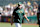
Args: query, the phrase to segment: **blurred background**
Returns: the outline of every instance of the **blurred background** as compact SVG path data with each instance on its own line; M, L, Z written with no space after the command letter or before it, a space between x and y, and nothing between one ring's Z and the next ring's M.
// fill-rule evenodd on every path
M37 21L37 16L38 8L38 4L40 4L40 0L0 0L0 25L2 21L2 23L6 22L4 23L10 23L11 22L11 18L13 11L18 5L19 2L21 2L23 7L24 10L25 8L25 12L27 16L30 21L30 24L37 24L38 20ZM22 23L28 23L26 19L23 19Z

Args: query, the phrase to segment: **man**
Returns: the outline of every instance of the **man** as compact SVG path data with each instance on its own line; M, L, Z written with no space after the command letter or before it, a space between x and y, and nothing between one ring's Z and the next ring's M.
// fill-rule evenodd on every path
M1 21L1 17L3 10L2 6L1 8L0 6L0 23Z
M17 27L21 27L22 19L25 17L28 22L29 22L29 20L26 16L24 10L25 9L23 9L21 4L18 4L18 7L14 10L12 16L13 14L13 16L12 20L14 17L14 22L16 26ZM11 20L11 22L12 22L12 21Z
M40 27L40 3L38 6L38 11L37 16L39 27Z

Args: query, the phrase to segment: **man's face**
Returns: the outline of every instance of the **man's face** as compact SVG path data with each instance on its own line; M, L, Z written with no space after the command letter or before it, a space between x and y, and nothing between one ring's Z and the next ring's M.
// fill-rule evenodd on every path
M20 5L19 7L21 10L22 6L22 5Z

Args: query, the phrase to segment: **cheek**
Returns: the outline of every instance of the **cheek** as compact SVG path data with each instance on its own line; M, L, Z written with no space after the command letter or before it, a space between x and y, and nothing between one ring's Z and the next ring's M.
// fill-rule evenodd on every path
M22 8L22 6L19 7Z

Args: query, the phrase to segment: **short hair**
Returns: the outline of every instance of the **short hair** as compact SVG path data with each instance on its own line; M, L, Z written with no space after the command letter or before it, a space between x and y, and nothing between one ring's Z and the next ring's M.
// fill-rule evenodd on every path
M40 12L40 5L38 5L38 9Z
M18 8L20 5L21 4L18 4Z

